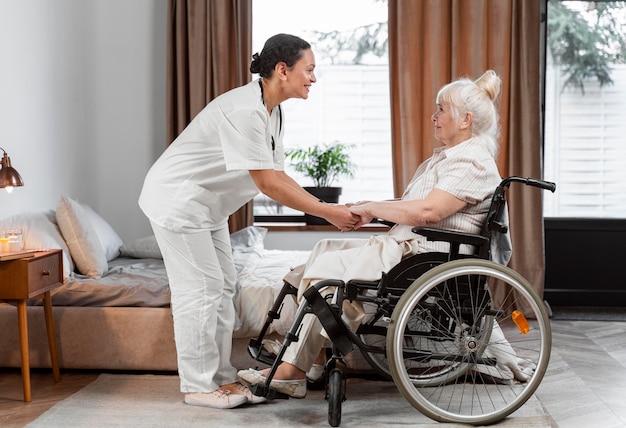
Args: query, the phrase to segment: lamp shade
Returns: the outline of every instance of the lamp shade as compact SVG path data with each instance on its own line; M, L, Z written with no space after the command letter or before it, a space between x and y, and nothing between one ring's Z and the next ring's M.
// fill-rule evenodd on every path
M10 159L4 149L2 149L4 153L1 161L0 178L0 188L7 188L14 187L23 186L23 180L19 174L11 165Z

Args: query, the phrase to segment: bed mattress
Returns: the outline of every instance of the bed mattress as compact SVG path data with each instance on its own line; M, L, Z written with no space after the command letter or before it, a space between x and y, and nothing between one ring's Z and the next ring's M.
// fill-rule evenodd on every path
M63 285L52 292L52 306L91 307L138 307L153 308L170 306L170 291L163 261L159 259L141 259L120 257L110 261L108 270L101 278L95 279L75 273L66 280ZM261 250L256 257L247 257L245 265L239 267L239 289L236 300L238 319L235 331L235 337L251 337L258 334L283 284L282 278L293 268L305 262L308 256L309 251ZM290 328L297 305L289 297L284 304L281 318L273 323L271 331L283 334ZM33 305L42 305L40 298L28 302Z

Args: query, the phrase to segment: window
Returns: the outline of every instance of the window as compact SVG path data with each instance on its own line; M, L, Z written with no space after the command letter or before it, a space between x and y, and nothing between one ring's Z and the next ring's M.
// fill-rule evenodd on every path
M545 195L544 216L549 217L626 218L626 106L626 1L570 1L548 0L547 5L548 24L545 81L545 129L544 178L557 182L557 193Z
M337 141L349 145L351 158L356 167L353 178L341 178L332 185L343 187L340 202L363 200L388 199L393 197L388 57L386 52L367 52L355 61L356 53L355 44L364 37L375 37L386 47L387 2L379 0L319 0L304 11L301 2L279 0L253 0L253 52L259 52L267 38L281 32L298 35L311 43L316 59L317 82L313 86L307 100L293 99L282 103L285 114L285 149L329 143ZM268 221L299 220L304 214L282 206L260 194L254 201L255 219ZM286 171L303 186L313 185L310 179L298 175L286 160Z

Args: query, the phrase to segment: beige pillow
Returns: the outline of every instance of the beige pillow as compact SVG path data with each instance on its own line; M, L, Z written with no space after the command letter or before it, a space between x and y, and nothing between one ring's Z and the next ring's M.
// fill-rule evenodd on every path
M108 266L106 254L97 234L95 229L83 207L77 202L67 197L62 196L56 210L56 217L59 228L68 247L73 260L79 272L84 275L94 278L99 278L108 270Z

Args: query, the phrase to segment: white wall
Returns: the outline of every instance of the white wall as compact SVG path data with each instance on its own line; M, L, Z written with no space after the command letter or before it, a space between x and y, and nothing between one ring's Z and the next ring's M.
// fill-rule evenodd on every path
M56 208L60 195L66 195L87 203L111 223L125 241L151 233L149 224L137 206L137 199L146 171L165 147L165 90L166 0L0 0L0 52L2 59L0 70L0 146L6 150L25 183L24 187L14 189L12 195L0 190L0 219L19 212Z

